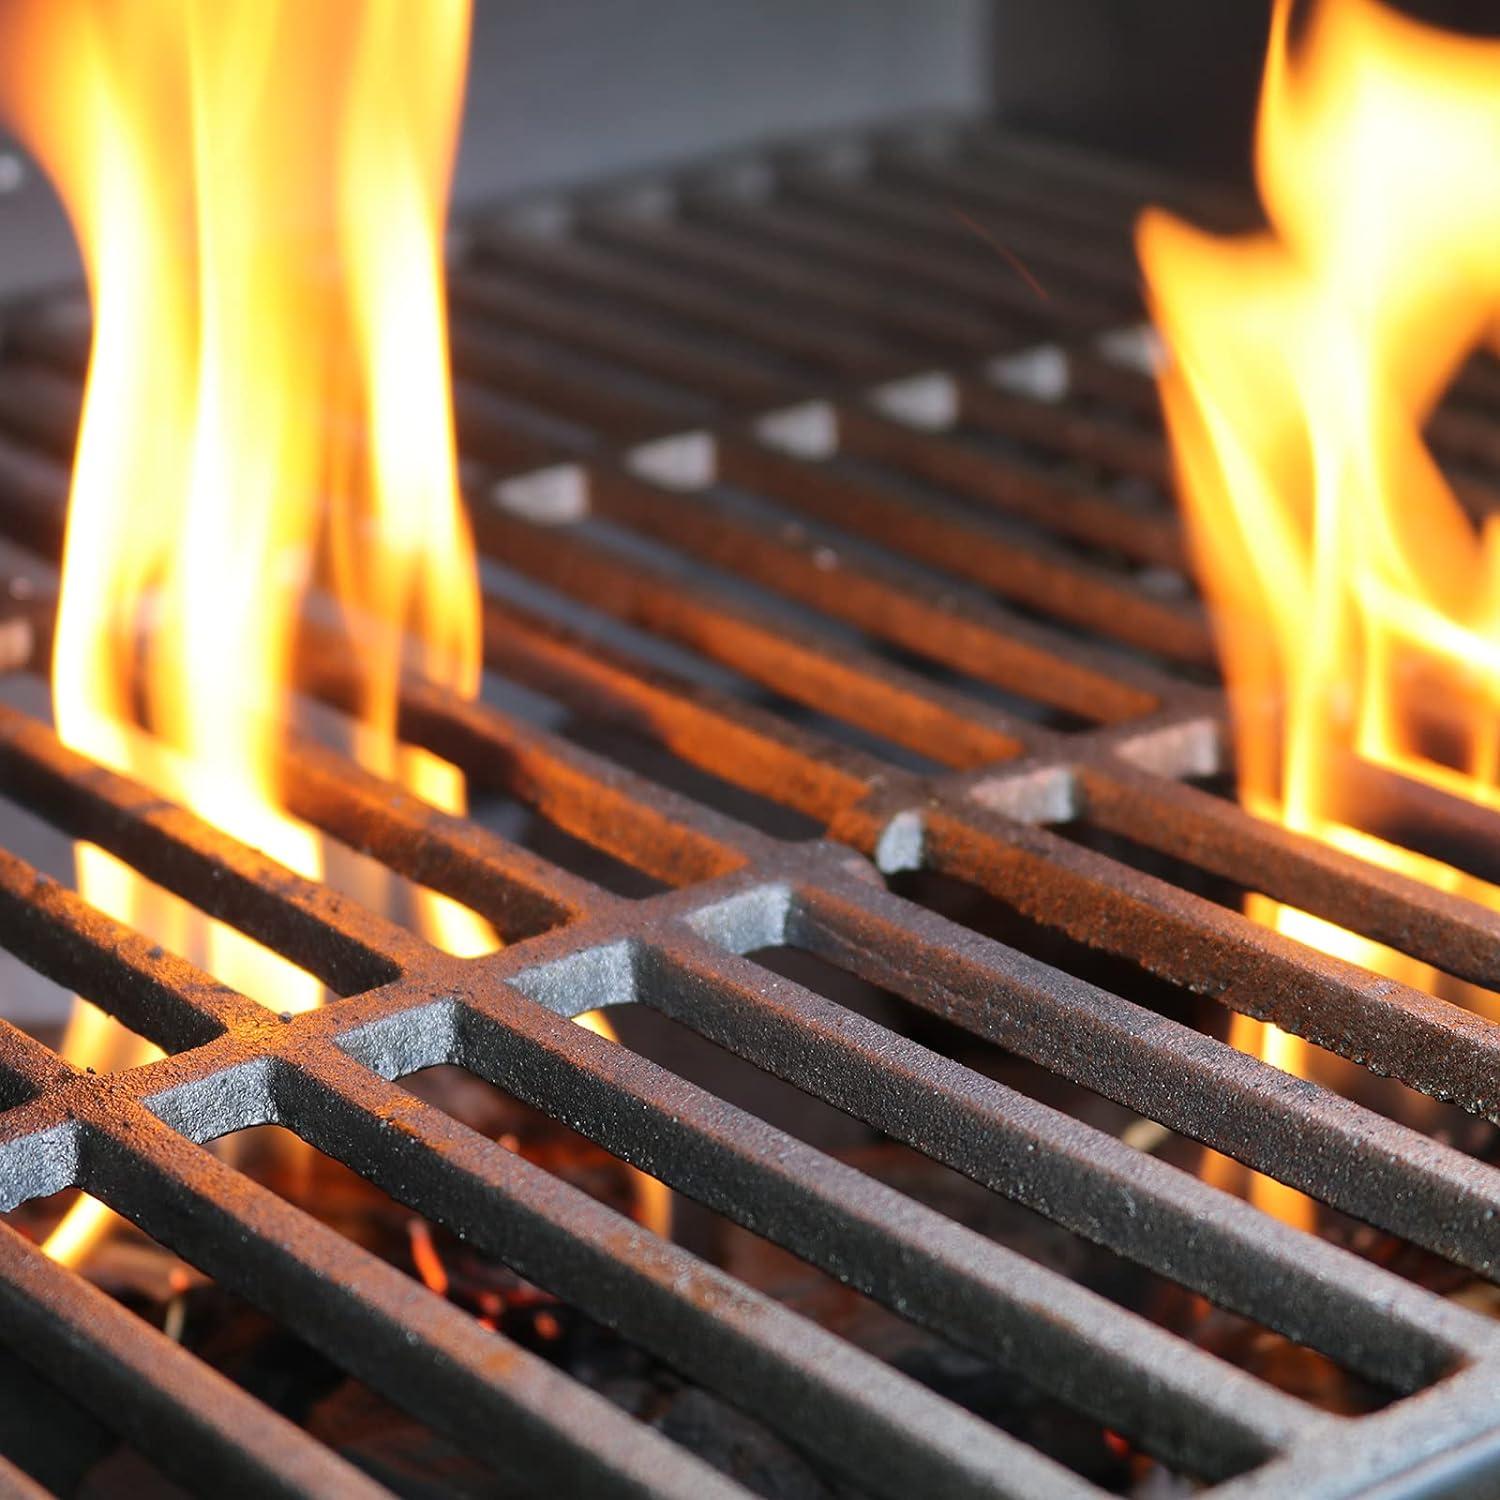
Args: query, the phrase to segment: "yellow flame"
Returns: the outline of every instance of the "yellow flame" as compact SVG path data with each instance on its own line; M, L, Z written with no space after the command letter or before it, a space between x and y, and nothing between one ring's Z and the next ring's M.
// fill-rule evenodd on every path
M1277 0L1257 125L1255 172L1270 227L1252 236L1217 238L1152 209L1136 233L1156 319L1172 352L1160 385L1198 568L1211 601L1231 696L1241 797L1251 810L1372 861L1495 906L1493 887L1371 835L1379 808L1350 809L1344 770L1356 757L1480 803L1495 804L1500 716L1500 534L1492 520L1476 526L1453 493L1424 442L1423 426L1461 365L1480 344L1495 342L1500 296L1500 186L1493 149L1500 136L1500 44L1443 33L1369 0L1318 0L1294 46L1288 0ZM1304 913L1255 898L1250 913L1316 947L1461 1000L1470 992L1421 965ZM1239 1019L1232 1037L1293 1072L1308 1070L1308 1050L1296 1039ZM1283 1215L1272 1186L1260 1186L1259 1199Z
M141 780L305 876L320 874L319 838L283 812L276 773L291 711L293 656L308 590L325 587L337 601L348 666L358 679L361 725L353 750L366 764L453 812L464 807L463 780L453 767L395 743L396 680L403 665L469 694L480 673L478 579L457 489L447 374L441 240L467 48L469 0L23 0L11 13L2 95L12 119L56 183L81 243L93 303L94 333L69 510L52 681L58 730L68 743ZM321 998L313 976L147 887L107 853L80 846L77 875L86 897L279 1010L306 1010ZM150 1055L145 1045L81 1007L65 1043L75 1061L122 1067ZM494 945L474 914L429 893L425 908L436 942L463 953ZM72 1260L86 1252L104 1212L85 1198L48 1247Z

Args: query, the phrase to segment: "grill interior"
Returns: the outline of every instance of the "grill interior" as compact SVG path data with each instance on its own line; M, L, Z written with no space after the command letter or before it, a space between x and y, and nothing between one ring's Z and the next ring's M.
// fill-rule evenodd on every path
M1178 1494L1475 1494L1500 1467L1496 1332L1475 1289L1494 1276L1500 1181L1479 1116L1500 1109L1493 1022L1268 933L1237 912L1239 891L1261 891L1485 985L1493 976L1497 915L1251 819L1232 802L1208 625L1185 576L1128 228L1147 198L1227 226L1244 220L1236 203L959 121L810 143L511 208L465 227L452 249L453 342L462 444L487 586L485 703L409 686L402 735L463 767L493 815L465 822L429 809L307 742L288 757L291 808L338 839L491 919L507 946L460 962L326 887L305 881L68 750L19 699L0 709L0 793L68 839L86 839L318 974L341 998L292 1018L233 993L0 852L0 943L167 1051L158 1064L94 1077L12 1025L0 1028L0 1198L7 1209L78 1185L354 1376L505 1476L499 1493L705 1495L769 1492L753 1471L726 1472L203 1148L210 1139L277 1123L807 1454L828 1495L1097 1495L1098 1480L1041 1446L469 1128L400 1080L444 1063L486 1080L713 1211L1161 1464ZM0 1228L0 1342L191 1490L256 1494L386 1493L376 1481L8 1227ZM1136 1269L1329 1360L1379 1397L1334 1413L1150 1310L1010 1245L649 1057L570 1023L595 1006L632 1007L658 1036L684 1029ZM13 308L0 365L0 526L20 554L55 557L88 328L74 296ZM1331 1089L1288 1076L1222 1041L1230 1008L1275 1022L1408 1087ZM1433 433L1481 507L1500 441L1495 373L1476 367ZM1318 1198L1344 1229L1305 1235L1194 1174L1198 1141ZM1410 789L1408 804L1460 864L1494 864L1493 816ZM13 674L46 671L46 587L15 587L2 637ZM312 642L307 692L336 706L348 684Z

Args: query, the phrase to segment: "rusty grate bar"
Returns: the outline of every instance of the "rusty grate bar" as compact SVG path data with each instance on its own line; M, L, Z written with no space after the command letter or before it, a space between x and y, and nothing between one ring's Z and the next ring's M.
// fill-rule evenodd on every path
M0 1029L0 1200L7 1206L80 1185L395 1402L525 1484L570 1493L743 1495L734 1481L201 1148L215 1136L275 1122L733 1404L864 1493L1083 1497L1100 1491L1059 1463L420 1100L398 1080L439 1062L463 1067L967 1352L999 1365L1224 1496L1463 1494L1500 1471L1495 1323L764 966L761 949L799 949L1045 1069L1492 1281L1500 1169L1166 1016L897 894L911 873L963 881L1054 937L1302 1035L1419 1089L1500 1119L1500 1034L1492 1022L1266 931L1172 870L1225 878L1492 985L1500 916L1262 823L1196 781L1226 772L1206 622L1186 580L1143 354L1126 229L1145 188L1127 173L965 122L831 140L504 212L468 235L454 272L454 349L477 535L491 568L484 631L489 671L624 739L598 742L409 683L400 728L495 793L656 882L659 893L631 899L475 823L432 810L312 743L287 751L287 793L299 817L491 920L508 946L462 962L65 749L40 721L0 708L0 791L69 837L86 839L321 976L340 999L285 1018L227 989L0 850L0 944L164 1048L163 1060L106 1077L84 1075L14 1028ZM1372 1416L1334 1417L570 1020L588 1009L643 1006L1079 1236L1326 1356L1398 1397ZM0 1230L0 1338L196 1491L301 1494L380 1492L347 1464L8 1230ZM55 557L87 332L75 309L53 302L14 313L0 365L0 531L33 554ZM1479 373L1441 440L1471 467L1494 461L1493 396ZM0 633L11 668L36 670L46 655L46 602L15 601ZM336 707L348 700L338 661L310 635L306 692ZM752 803L811 821L803 842L751 826ZM973 224L1002 232L1046 297L1008 270ZM676 790L631 767L627 742L684 773ZM712 803L688 771L733 793Z

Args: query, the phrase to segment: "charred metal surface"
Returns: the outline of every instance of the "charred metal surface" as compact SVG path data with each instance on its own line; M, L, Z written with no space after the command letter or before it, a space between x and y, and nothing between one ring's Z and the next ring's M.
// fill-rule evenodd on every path
M402 701L401 734L462 767L473 788L630 867L658 893L630 900L474 821L440 812L314 744L291 745L282 771L291 810L360 854L477 910L505 946L461 961L324 885L300 878L62 744L42 722L0 707L0 794L317 973L339 998L296 1016L239 995L0 850L0 944L165 1050L158 1062L97 1078L0 1025L0 1205L81 1186L425 1423L542 1493L731 1496L738 1484L203 1149L216 1136L275 1122L735 1405L866 1494L1085 1497L1098 1489L1025 1443L420 1100L400 1078L441 1062L469 1070L952 1344L1007 1370L1225 1497L1478 1494L1500 1471L1495 1323L757 962L759 949L800 948L969 1033L1489 1280L1500 1280L1500 1169L1146 1005L1132 978L1276 1023L1376 1072L1500 1120L1500 1032L1492 1021L1269 932L1213 893L1213 880L1292 904L1484 986L1500 980L1500 916L1259 821L1206 785L1228 771L1207 626L1184 572L1128 245L1129 218L1147 194L1216 216L1206 196L955 122L767 152L667 178L516 206L475 227L453 273L454 353L476 536L491 571L484 626L489 672L563 710L566 732L413 682ZM1334 1417L571 1020L637 1003L1125 1260L1317 1351L1397 1397L1373 1416ZM210 1494L376 1494L371 1482L8 1229L0 1228L0 1338L189 1487ZM55 561L88 331L75 303L17 312L0 358L0 532ZM1494 863L1490 821L1361 766L1355 782L1484 873ZM945 876L1055 943L1036 957L887 888L897 875ZM1434 436L1472 468L1497 461L1494 371L1465 376L1466 411ZM17 596L0 617L6 667L45 668L48 606ZM351 701L338 654L309 629L304 689L335 709ZM1108 985L1069 971L1062 943L1115 964ZM754 802L809 826L802 842L760 830Z

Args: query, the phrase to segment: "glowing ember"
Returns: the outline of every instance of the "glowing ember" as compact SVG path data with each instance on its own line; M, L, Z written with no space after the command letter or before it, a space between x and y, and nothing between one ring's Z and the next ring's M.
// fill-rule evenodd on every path
M412 1262L424 1284L439 1296L446 1296L449 1288L449 1279L446 1268L434 1243L429 1225L425 1221L413 1219L408 1222L408 1233Z
M1432 30L1368 0L1321 0L1294 46L1288 0L1278 0L1257 125L1256 170L1270 230L1229 240L1204 234L1155 210L1142 217L1137 238L1155 312L1174 359L1161 384L1199 571L1211 600L1231 693L1242 801L1254 812L1379 864L1497 907L1500 891L1374 835L1389 809L1350 805L1348 766L1356 758L1480 804L1496 803L1500 713L1500 533L1492 518L1476 527L1440 474L1422 438L1423 425L1466 357L1494 336L1500 304L1500 196L1492 150L1500 130L1500 46ZM1476 999L1457 982L1308 914L1255 898L1251 914L1310 944L1454 999ZM1238 1017L1233 1039L1294 1072L1307 1067L1302 1042ZM1262 1182L1255 1193L1267 1208L1306 1221L1306 1200Z
M27 0L11 13L3 96L13 120L58 185L82 245L94 310L94 335L69 512L53 678L57 725L66 742L140 779L306 876L320 874L319 838L282 812L276 770L292 707L291 678L298 619L314 588L334 598L363 720L352 748L362 762L453 811L465 795L455 769L395 743L396 677L404 665L468 694L479 681L478 580L457 487L449 403L441 254L443 220L465 62L469 0L307 5L260 0ZM149 887L101 850L80 847L78 877L87 898L280 1011L306 1010L321 998L314 977ZM74 1061L121 1067L151 1053L94 1010L80 1008L64 1045ZM494 944L482 922L432 895L425 910L434 940L466 954ZM49 1244L58 1256L80 1256L100 1221L87 1199Z

